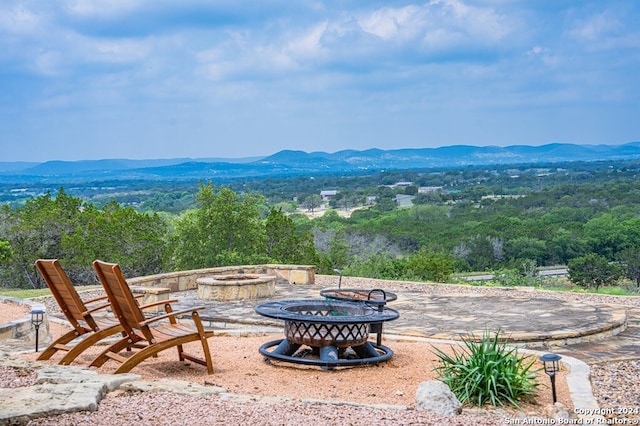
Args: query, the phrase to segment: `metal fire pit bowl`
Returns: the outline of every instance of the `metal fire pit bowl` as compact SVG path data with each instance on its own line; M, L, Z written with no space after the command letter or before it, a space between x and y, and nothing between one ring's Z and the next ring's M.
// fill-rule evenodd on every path
M395 293L387 292L381 289L373 289L369 290L359 289L347 289L334 288L330 289L325 289L320 291L320 295L329 299L336 300L364 303L377 309L386 305L387 302L391 302L397 300L397 296Z
M268 358L308 365L318 365L324 368L357 365L380 362L391 358L393 352L387 347L379 344L375 345L368 341L370 324L393 320L399 317L399 312L388 308L376 309L362 304L340 301L312 300L289 300L270 302L258 305L255 309L258 314L275 319L284 320L284 330L285 338L268 342L260 347L260 353ZM310 350L301 349L302 345L310 346ZM312 358L306 358L310 351ZM273 351L268 350L276 345Z
M395 293L387 292L381 289L373 289L369 290L357 289L347 289L333 288L320 291L320 295L328 299L346 301L362 304L373 307L378 311L382 311L387 302L391 302L397 300L397 296ZM370 324L370 332L377 334L377 344L380 345L382 336L382 322Z

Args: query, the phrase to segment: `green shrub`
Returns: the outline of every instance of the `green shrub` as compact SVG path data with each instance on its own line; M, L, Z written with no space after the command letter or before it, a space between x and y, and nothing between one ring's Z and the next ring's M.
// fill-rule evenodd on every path
M622 274L622 272L619 265L609 262L606 257L595 253L588 253L585 255L571 259L568 263L568 272L570 281L577 285L588 289L593 287L597 290L602 286L610 286L615 284Z
M424 249L420 249L419 251L408 258L406 264L405 278L410 279L439 282L447 282L452 274L454 263L453 256L442 252L436 252Z
M441 381L447 384L459 400L463 403L480 406L490 403L494 406L503 406L506 401L519 408L518 402L536 395L539 384L536 377L539 369L532 369L536 359L528 359L524 357L519 357L517 348L507 348L506 343L499 340L499 331L492 338L486 330L480 342L474 341L473 336L463 339L464 345L461 352L453 348L453 355L449 355L434 346L434 352L438 357L440 363L434 368Z

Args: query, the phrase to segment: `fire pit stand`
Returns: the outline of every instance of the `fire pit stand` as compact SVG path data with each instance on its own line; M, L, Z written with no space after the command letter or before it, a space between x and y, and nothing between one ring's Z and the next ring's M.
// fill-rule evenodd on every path
M368 306L375 307L378 311L382 312L387 302L395 301L397 297L396 293L387 292L381 289L373 289L369 290L357 289L349 289L333 288L320 291L320 295L328 299L345 301L358 303L362 303ZM383 322L370 323L370 332L377 334L377 345L381 344Z
M391 349L383 345L369 342L369 325L397 319L400 315L397 311L388 308L376 309L362 304L340 301L314 300L289 300L270 302L258 305L255 309L258 314L275 319L284 320L284 330L285 338L271 341L264 344L259 349L260 353L268 358L294 363L319 366L326 368L360 365L385 361L392 357L393 353ZM309 348L303 348L303 344Z

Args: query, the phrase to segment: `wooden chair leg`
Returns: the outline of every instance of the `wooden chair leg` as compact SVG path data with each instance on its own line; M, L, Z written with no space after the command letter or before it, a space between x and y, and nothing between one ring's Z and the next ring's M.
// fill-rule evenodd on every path
M122 327L119 325L117 326L111 327L91 334L76 344L62 359L59 364L62 365L70 365L81 353L101 340L114 334L122 331Z
M77 330L74 329L65 334L54 341L42 354L38 356L37 360L47 360L51 358L57 351L61 350L65 351L69 351L71 348L65 345L80 336Z
M193 335L174 340L171 340L152 344L141 350L125 360L115 372L117 374L129 372L133 368L146 359L155 355L162 351L172 347L193 341Z
M208 374L213 374L213 366L212 359L209 348L208 342L206 337L201 337L200 341L201 341L207 369Z
M106 349L97 357L93 361L90 365L92 367L101 367L104 363L110 359L114 359L118 356L117 354L124 349L133 346L133 345L128 338L124 338L113 344Z

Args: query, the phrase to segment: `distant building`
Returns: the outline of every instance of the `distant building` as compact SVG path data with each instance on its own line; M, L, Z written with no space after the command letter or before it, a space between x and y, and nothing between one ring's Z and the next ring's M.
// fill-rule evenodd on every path
M415 196L409 195L400 194L396 195L396 202L399 207L409 207L413 206L413 199L415 199Z
M376 203L377 197L375 196L367 196L365 200L366 205L372 205Z
M426 187L419 187L418 192L419 193L425 193L438 192L443 190L443 187L441 186L428 186Z
M330 201L337 195L339 191L335 190L324 190L320 192L320 194L322 201Z
M402 181L398 182L391 186L394 188L401 188L411 186L413 185L413 183L408 181Z

